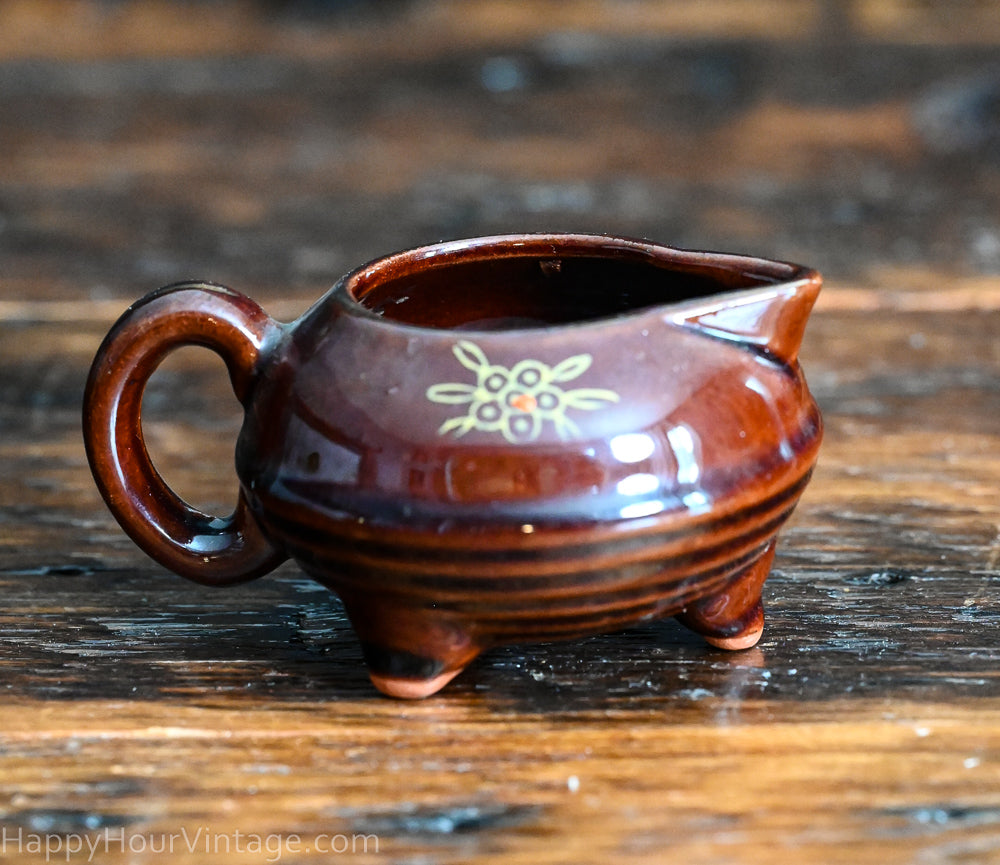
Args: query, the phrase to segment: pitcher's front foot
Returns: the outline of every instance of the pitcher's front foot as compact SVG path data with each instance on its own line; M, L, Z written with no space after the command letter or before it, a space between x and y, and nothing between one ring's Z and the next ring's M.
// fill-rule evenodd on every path
M443 660L423 656L397 648L389 648L369 642L362 642L362 649L372 683L384 694L401 699L422 699L436 693L461 672L471 658Z
M423 699L436 693L462 671L457 669L448 671L427 679L418 679L379 674L373 671L369 671L371 681L378 690L389 696L402 699Z
M464 621L442 615L436 610L416 604L410 598L342 592L338 592L360 642L364 659L372 684L388 696L407 699L422 699L435 693L445 686L479 655L483 647L471 638Z

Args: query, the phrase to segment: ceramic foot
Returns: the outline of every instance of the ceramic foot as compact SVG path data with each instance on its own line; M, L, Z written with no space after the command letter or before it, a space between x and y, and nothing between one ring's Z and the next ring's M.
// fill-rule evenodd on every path
M423 699L436 693L460 673L462 669L455 669L427 679L418 679L398 677L378 674L373 671L369 672L370 678L375 687L383 693L389 696L402 699Z
M761 591L774 559L775 546L773 541L761 556L720 593L695 601L676 617L680 622L705 638L706 642L715 647L732 651L744 650L756 645L762 635L764 623L764 613L761 601Z
M705 641L716 648L732 651L737 651L747 649L756 645L763 633L764 619L763 605L758 601L754 609L750 611L749 615L740 620L741 626L737 632L729 636L718 636L707 633L703 634Z
M421 699L436 693L461 672L475 654L468 651L444 653L451 656L445 658L420 655L404 649L386 647L363 639L362 646L371 681L381 691L390 696L407 699Z
M479 653L481 647L472 641L464 628L425 609L415 608L405 602L382 596L375 601L365 598L342 596L348 615L361 642L364 658L372 683L381 691L390 696L407 699L421 699L436 693L462 671Z

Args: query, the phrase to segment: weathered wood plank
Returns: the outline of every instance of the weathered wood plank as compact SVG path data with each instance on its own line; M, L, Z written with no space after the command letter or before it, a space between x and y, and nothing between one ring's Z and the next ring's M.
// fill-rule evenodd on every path
M665 726L660 712L570 720L561 715L502 715L474 700L435 700L400 712L395 702L339 704L335 716L312 705L260 710L239 694L224 709L131 702L118 704L109 723L107 702L23 706L3 736L8 776L21 785L6 822L9 839L48 827L55 838L84 836L111 849L100 861L130 861L129 851L164 843L164 837L203 830L213 845L257 833L301 847L294 861L323 861L328 836L368 837L369 851L347 861L400 861L415 854L442 862L550 862L623 860L645 862L776 861L899 862L960 856L986 862L995 850L1000 781L995 762L1000 745L996 702L980 705L975 712L955 707L899 704L879 717L878 708L832 702L816 708L810 721L771 723L727 714L725 701L712 701ZM186 850L183 836L176 839L177 862L211 862L211 849ZM17 729L25 708L37 709L43 735ZM16 851L8 844L8 861L39 861ZM222 861L262 861L232 854ZM761 707L744 701L751 716Z

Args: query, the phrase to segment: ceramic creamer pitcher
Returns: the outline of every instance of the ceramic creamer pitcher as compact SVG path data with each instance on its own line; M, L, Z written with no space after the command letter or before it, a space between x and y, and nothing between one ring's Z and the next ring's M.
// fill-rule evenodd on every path
M157 562L197 582L222 585L258 577L289 557L340 597L361 641L373 683L391 696L420 697L436 692L486 648L502 643L578 637L672 615L722 649L746 649L762 632L761 589L774 555L775 535L798 501L817 457L822 423L797 361L800 340L822 279L811 269L748 257L685 251L607 236L523 235L444 243L388 256L350 273L295 323L278 324L245 295L201 282L169 286L147 296L124 313L99 350L86 388L85 433L88 455L102 495L125 530ZM234 456L240 489L237 511L225 519L199 512L178 498L155 471L143 443L140 410L144 385L160 361L175 347L204 345L221 354L246 415Z

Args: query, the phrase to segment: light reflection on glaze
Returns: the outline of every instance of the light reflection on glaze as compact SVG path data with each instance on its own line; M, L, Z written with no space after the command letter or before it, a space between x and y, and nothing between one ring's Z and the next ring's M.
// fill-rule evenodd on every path
M615 436L610 440L609 445L613 456L621 463L636 463L644 461L653 455L656 449L656 443L652 437L644 433L629 433Z
M681 424L670 429L667 433L667 438L670 444L677 462L677 481L679 485L693 485L699 482L701 474L700 458L701 454L700 441L697 434L685 424Z
M664 510L665 506L664 502L656 500L652 501L640 502L624 506L620 511L620 517L623 519L633 519L652 516Z
M660 480L657 475L648 473L635 473L624 478L616 483L616 492L623 496L634 497L652 494L660 488Z

